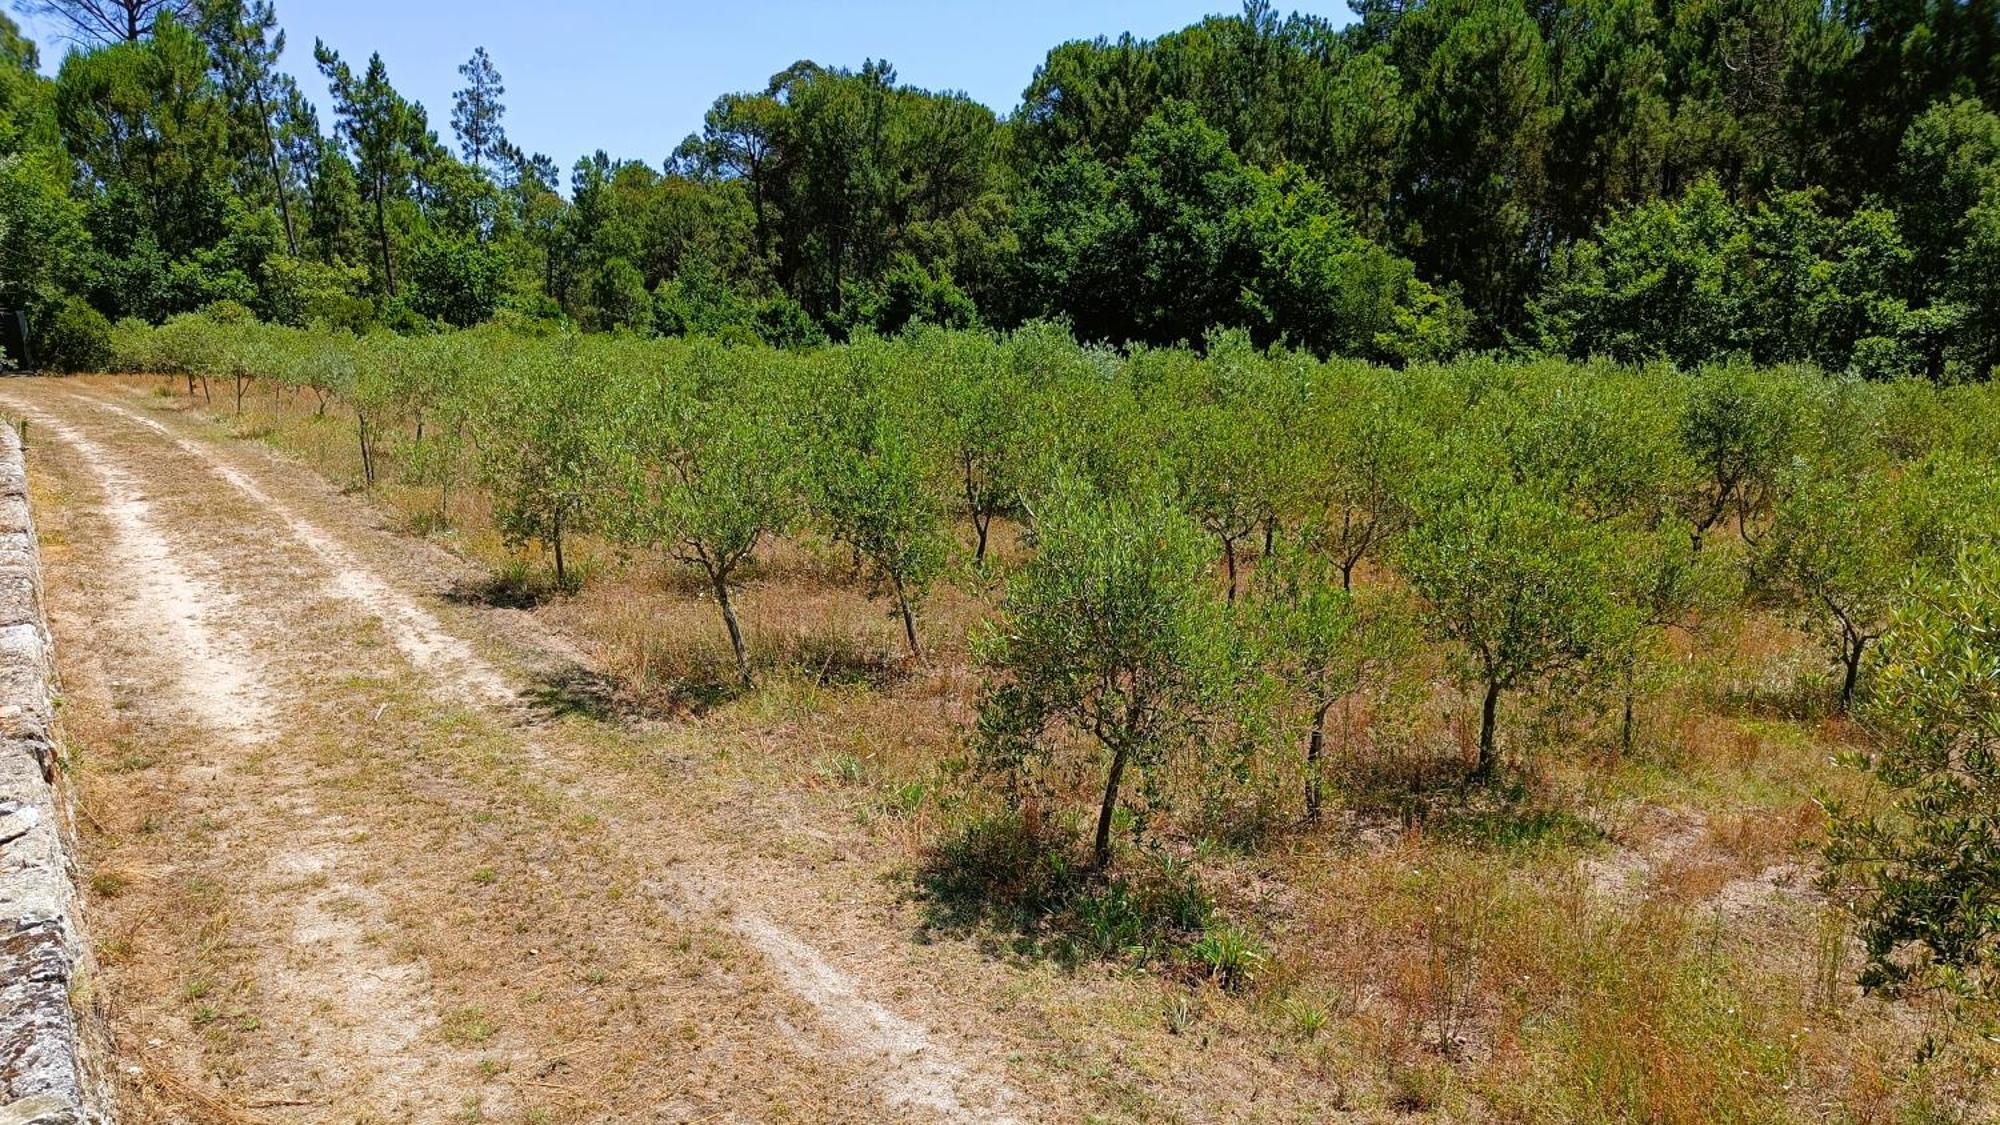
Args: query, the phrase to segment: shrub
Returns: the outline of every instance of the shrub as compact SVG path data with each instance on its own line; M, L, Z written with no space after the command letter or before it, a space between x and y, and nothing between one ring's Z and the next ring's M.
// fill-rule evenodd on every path
M1075 891L1082 869L1072 858L1070 843L1052 823L1015 809L973 817L934 844L926 857L922 882L933 907L933 921L962 924L998 911L1016 926L1028 927L1049 914Z
M107 318L79 297L65 296L44 314L35 331L34 360L44 370L63 372L99 371L107 367L112 359L111 324Z

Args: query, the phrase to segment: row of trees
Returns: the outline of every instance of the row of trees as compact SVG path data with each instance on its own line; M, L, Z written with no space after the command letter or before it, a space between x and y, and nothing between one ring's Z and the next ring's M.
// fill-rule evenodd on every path
M591 153L568 170L508 140L505 84L494 59L473 50L445 126L397 90L379 55L354 60L316 43L315 65L330 94L330 122L277 65L284 38L269 0L33 0L33 7L67 18L79 41L51 81L11 22L0 33L0 306L30 308L52 354L89 329L87 311L157 321L225 298L292 325L470 325L501 314L646 334L721 334L790 346L919 323L1005 327L1058 316L1093 341L1196 344L1218 324L1316 352L1402 363L1498 345L1698 363L1738 356L1874 372L1984 378L2000 355L1991 314L2000 215L2000 17L1987 3L1729 2L1357 0L1350 24L1279 13L1263 0L1154 40L1104 39L1055 47L1005 118L959 94L909 88L881 61L850 69L799 61L760 89L721 96L692 136L648 161Z
M1257 348L1243 333L1213 335L1204 350L1095 350L1044 324L1003 336L934 330L810 351L576 335L535 338L489 329L420 337L348 336L188 315L119 329L119 363L234 386L254 377L352 417L365 476L396 473L446 492L476 478L511 541L543 543L566 584L565 544L586 531L658 553L694 570L711 592L746 688L755 667L735 610L760 545L777 536L816 536L847 548L898 621L912 659L923 659L923 600L936 583L968 566L1005 580L999 615L975 641L986 678L978 735L985 759L1021 784L1064 774L1093 745L1105 770L1095 852L1105 860L1118 808L1165 801L1151 780L1177 756L1224 754L1277 730L1303 754L1304 808L1317 814L1329 709L1390 665L1449 675L1478 716L1475 778L1500 768L1513 701L1601 706L1613 746L1635 746L1635 716L1670 629L1696 629L1745 599L1789 615L1824 645L1842 707L1865 691L1872 655L1914 574L1945 573L1967 547L1993 538L2000 472L1992 444L2000 403L1987 388L1859 381L1730 364L1683 375L1671 369L1477 360L1396 370ZM1004 566L989 551L995 521L1021 525L1033 550Z

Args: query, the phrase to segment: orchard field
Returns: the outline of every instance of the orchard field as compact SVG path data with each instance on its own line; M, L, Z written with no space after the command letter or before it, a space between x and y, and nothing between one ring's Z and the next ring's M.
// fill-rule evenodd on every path
M1978 1121L1994 1114L1990 837L1998 396L1988 384L1876 383L1793 368L1632 366L1474 359L1398 370L1271 349L1219 332L1201 349L1098 350L1042 324L1005 334L927 330L805 351L486 329L404 338L281 328L221 313L119 329L112 375L55 382L18 404L33 445L67 445L92 409L285 478L314 473L338 489L319 498L449 561L416 595L502 650L514 741L585 743L616 766L569 760L561 784L610 786L612 849L655 848L675 818L746 851L679 890L678 925L745 895L778 923L807 925L893 1012L955 1045L942 1100L841 1107L776 1083L755 1116L1036 1120ZM626 982L615 1011L584 1027L538 1016L539 993L489 983L472 1037L438 1015L439 1082L486 1112L535 1120L642 1119L658 1092L635 1059L580 1074L531 1066L685 1000ZM168 989L147 1019L197 1022L184 1080L242 1109L226 1060L261 1050L229 1004ZM443 946L414 952L435 988L455 987L450 959L453 897L504 893L530 912L538 892L495 860L439 901ZM453 766L462 783L538 769L543 752L494 748ZM580 910L645 930L644 915L609 891ZM159 988L112 955L107 987ZM194 579L221 592L256 579L224 569ZM84 785L116 820L111 776ZM673 1071L702 1036L662 1048ZM613 956L591 988L636 970ZM150 491L197 487L155 469ZM891 1070L932 1064L885 1047ZM91 842L110 871L125 843ZM757 899L767 879L803 898Z
M39 553L9 554L8 628L55 649L0 670L37 707L59 687L61 754L1 723L32 802L0 796L0 933L22 919L79 970L30 973L39 1001L0 1005L0 1123L53 1071L9 1030L74 1017L92 1051L60 1081L101 1080L115 1122L931 1122L2000 1123L2000 0L1300 0L1006 3L479 4L234 0L5 0L0 32L0 415L21 431ZM10 890L25 855L46 894Z

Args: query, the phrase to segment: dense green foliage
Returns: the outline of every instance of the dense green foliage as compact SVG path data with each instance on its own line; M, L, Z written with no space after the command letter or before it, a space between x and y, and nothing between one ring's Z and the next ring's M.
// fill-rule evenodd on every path
M501 315L643 334L704 334L790 346L930 324L958 328L1063 319L1085 340L1198 345L1217 326L1244 328L1256 342L1400 364L1495 347L1631 360L1803 362L1874 376L1984 378L2000 360L2000 13L1986 2L1805 4L1356 0L1350 24L1280 13L1264 0L1155 39L1084 40L1055 46L1005 117L960 95L911 88L879 60L852 70L803 60L751 91L725 94L663 163L591 153L568 170L509 141L500 64L474 49L449 114L450 145L375 56L353 63L327 43L313 51L334 119L324 122L277 62L284 35L267 0L160 4L140 26L90 29L50 80L10 22L0 36L0 307L27 307L52 332L65 293L82 297L108 318L158 320L227 299L287 325L467 326Z
M1882 811L1838 810L1829 883L1850 891L1862 912L1868 961L1863 982L1879 986L1917 978L1978 990L1992 985L2000 942L2000 557L1990 543L1969 549L1941 573L1920 580L1884 639L1886 661L1868 714L1877 737L1861 763L1888 785L1894 797Z

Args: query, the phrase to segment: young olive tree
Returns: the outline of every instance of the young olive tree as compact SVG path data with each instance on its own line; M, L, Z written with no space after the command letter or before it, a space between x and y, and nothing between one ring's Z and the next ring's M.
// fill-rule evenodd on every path
M1768 588L1797 607L1808 630L1825 640L1841 673L1838 705L1845 711L1853 702L1869 646L1879 638L1899 597L1899 586L1912 563L1906 490L1879 472L1827 475L1806 467L1796 474L1778 510L1758 568Z
M414 434L403 453L404 468L412 480L437 487L437 506L430 518L432 527L443 528L451 523L451 500L466 460L472 420L488 389L486 380L520 348L519 343L489 329L446 333L416 341L419 353L407 371L413 376L404 391L406 408L413 417Z
M1844 710L1853 703L1869 645L1879 639L1901 597L1900 587L1911 574L1948 569L1967 545L1996 537L1990 514L2000 506L2000 472L1987 457L1941 451L1901 468L1873 460L1854 462L1850 450L1836 453L1842 464L1803 462L1789 475L1757 568L1766 588L1799 610L1806 628L1823 638L1841 671L1840 705Z
M913 333L904 343L918 367L940 424L940 439L949 452L963 502L975 534L974 564L985 562L993 520L1014 510L1019 502L1018 462L1024 438L1022 416L1027 407L1027 391L1009 360L1009 347L982 333L925 328Z
M581 529L591 511L592 489L601 482L604 448L600 407L604 378L586 347L573 338L550 348L526 352L497 375L490 397L478 420L480 466L483 480L493 495L496 522L510 546L536 541L552 551L556 583L561 590L571 587L565 556L565 537Z
M1879 808L1831 807L1832 829L1825 850L1828 884L1858 914L1867 959L1861 983L1875 989L1918 979L1971 991L2000 985L2000 766L2000 550L1989 543L1969 546L1945 575L1913 583L1883 636L1881 667L1863 717L1871 738L1857 762L1887 788Z
M1752 524L1770 506L1778 480L1797 444L1796 431L1804 419L1804 409L1792 385L1783 376L1736 365L1705 368L1692 377L1678 427L1680 444L1694 468L1680 497L1683 514L1692 526L1692 541L1698 550L1712 530L1733 516L1745 541L1754 537Z
M1428 486L1398 554L1401 569L1426 606L1425 621L1431 636L1456 645L1459 675L1483 695L1475 780L1490 778L1497 761L1496 732L1498 706L1504 693L1565 669L1581 669L1618 625L1609 582L1607 535L1531 485L1516 484L1506 475L1454 476Z
M980 644L987 681L980 708L980 740L985 755L1017 773L1031 760L1062 744L1065 735L1087 737L1108 760L1093 842L1094 863L1101 870L1110 859L1112 826L1128 768L1147 770L1161 763L1172 749L1186 744L1217 700L1228 671L1227 620L1210 592L1210 556L1198 529L1157 491L1143 490L1135 497L1109 496L1071 480L1059 480L1030 513L1040 550L1010 583L1002 615Z
M916 607L947 561L949 550L947 506L937 463L941 458L903 384L895 381L889 345L872 341L842 349L819 367L824 380L801 380L798 392L812 397L804 406L802 439L810 453L813 507L832 538L851 547L870 566L875 580L892 592L911 657L921 660L923 655L916 625Z
M1721 603L1732 589L1735 571L1713 553L1699 550L1690 524L1676 518L1663 518L1651 526L1641 526L1620 535L1613 563L1613 598L1623 612L1614 619L1601 651L1609 678L1616 686L1621 701L1620 748L1628 754L1634 746L1636 703L1643 671L1657 664L1657 652L1668 630L1687 627L1700 608Z
M1252 586L1257 625L1270 663L1279 680L1305 698L1311 714L1305 758L1305 808L1308 821L1317 821L1321 815L1322 789L1319 773L1324 747L1327 715L1337 701L1358 686L1360 673L1357 645L1358 622L1351 593L1332 582L1320 557L1290 545L1260 567Z
M617 511L608 517L615 532L624 540L658 548L706 577L730 639L740 682L746 691L755 683L732 595L742 568L766 537L785 533L798 509L796 473L771 382L758 365L783 362L782 355L726 349L706 342L628 372L619 382L614 410L612 465L619 483Z
M375 334L357 340L355 374L344 394L355 414L364 488L372 488L380 475L381 448L388 424L406 405L408 388L421 368L413 342L392 334Z
M1144 352L1132 362L1140 400L1149 405L1154 433L1184 508L1220 543L1226 572L1228 600L1234 602L1240 590L1240 556L1243 543L1261 528L1274 525L1283 478L1288 475L1287 450L1274 441L1268 413L1259 410L1255 391L1267 373L1262 360L1249 351L1247 339L1225 334L1210 342L1215 350L1206 358L1183 351Z
M1507 389L1482 404L1477 423L1490 431L1516 479L1534 481L1578 516L1593 523L1625 521L1652 525L1662 514L1668 497L1696 474L1678 438L1677 383L1664 380L1659 372L1597 365L1542 362L1510 369Z
M1363 560L1375 556L1407 523L1409 513L1407 493L1421 463L1422 433L1401 414L1387 389L1372 381L1359 381L1336 388L1323 404L1320 431L1323 441L1309 456L1310 496L1319 502L1306 523L1316 547L1338 566L1341 589L1352 591L1354 572Z
M1341 560L1320 553L1310 533L1294 542L1282 543L1252 579L1251 604L1264 664L1304 706L1309 715L1304 756L1304 807L1307 821L1318 822L1324 805L1322 775L1328 716L1334 707L1361 687L1373 670L1395 662L1405 654L1408 630L1398 627L1405 619L1387 599L1360 603L1341 582Z

